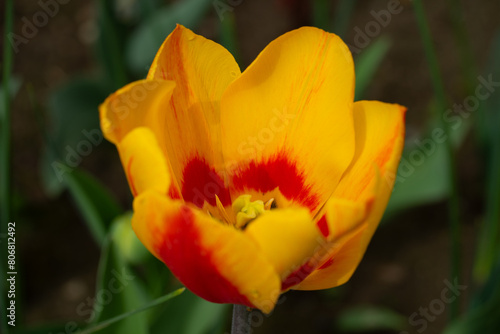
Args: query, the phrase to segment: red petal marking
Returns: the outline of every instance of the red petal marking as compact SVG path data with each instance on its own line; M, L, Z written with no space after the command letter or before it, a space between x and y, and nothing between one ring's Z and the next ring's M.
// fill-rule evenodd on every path
M241 170L237 172L232 181L236 191L241 191L247 189L252 189L264 193L279 188L280 192L289 200L294 200L313 210L317 207L319 201L316 195L312 193L310 187L304 185L304 178L301 171L298 170L295 162L290 160L289 156L284 152L280 152L266 161L252 162Z
M328 225L326 218L326 215L323 215L319 221L318 220L317 225L320 231L324 237L328 237L329 233L330 233Z
M182 198L180 193L178 189L172 184L171 184L168 191L168 197L172 199L180 199Z
M187 207L183 207L177 215L170 218L168 223L169 228L163 239L163 244L159 246L158 253L160 257L176 277L191 291L201 297L209 301L216 303L230 303L246 305L250 307L254 307L247 298L247 297L241 294L233 284L220 274L216 264L212 259L212 249L203 248L201 244L201 236L195 221L195 217L192 211Z
M211 205L216 206L216 194L224 207L231 204L229 192L225 187L223 181L213 168L210 168L208 164L201 157L195 157L187 163L184 169L183 173L182 196L184 200L190 202L199 207L202 208L205 201Z
M332 258L328 259L325 263L318 268L319 269L324 269L330 267L334 262L333 256Z
M291 287L300 283L301 282L314 271L315 267L308 261L296 270L289 275L282 283L282 291L286 290Z

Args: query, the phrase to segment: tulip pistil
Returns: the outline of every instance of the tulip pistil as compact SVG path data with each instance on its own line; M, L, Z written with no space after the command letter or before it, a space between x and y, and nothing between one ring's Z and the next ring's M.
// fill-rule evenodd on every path
M235 225L237 228L244 229L249 223L255 219L260 215L266 211L271 209L271 206L275 199L270 200L265 203L261 200L251 201L251 195L246 194L240 196L234 201L232 205L233 211L236 215L236 221Z

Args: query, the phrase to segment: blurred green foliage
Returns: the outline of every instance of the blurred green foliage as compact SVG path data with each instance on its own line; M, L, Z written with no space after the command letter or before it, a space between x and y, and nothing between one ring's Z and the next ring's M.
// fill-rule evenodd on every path
M336 321L336 326L341 332L350 333L355 333L386 330L398 331L402 329L406 329L408 325L406 317L391 310L376 306L356 306L358 307L349 308L340 313Z

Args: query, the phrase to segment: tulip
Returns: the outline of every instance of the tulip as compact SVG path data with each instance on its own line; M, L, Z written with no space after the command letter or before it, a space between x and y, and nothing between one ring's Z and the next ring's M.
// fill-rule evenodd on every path
M134 198L132 226L139 239L191 291L210 302L238 304L260 309L267 314L272 311L280 294L290 289L303 290L327 289L344 283L350 278L360 261L384 211L391 193L404 141L404 107L375 101L354 101L354 67L351 53L339 37L316 28L305 27L286 33L269 44L243 73L229 52L221 46L179 25L166 39L157 54L146 78L128 85L109 96L100 107L101 127L106 138L116 145Z

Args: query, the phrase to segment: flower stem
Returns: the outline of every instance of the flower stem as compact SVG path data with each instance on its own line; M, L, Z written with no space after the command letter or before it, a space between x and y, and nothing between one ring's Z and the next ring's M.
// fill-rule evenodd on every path
M330 12L331 2L327 0L315 0L313 3L313 22L315 26L324 30L328 31L330 28Z
M233 309L232 325L231 334L246 334L251 333L250 316L250 312L247 306L234 304Z
M225 19L220 21L220 41L223 46L231 53L239 65L241 65L241 61L238 47L238 41L236 33L236 18L234 12L226 13Z
M448 0L448 5L455 41L459 51L458 53L465 85L468 93L474 93L475 83L475 63L473 53L472 55L470 44L467 37L467 32L463 13L462 2L461 0Z
M339 0L336 6L332 32L333 32L343 38L345 38L346 33L349 26L350 18L351 20L353 10L357 0Z
M452 142L450 138L450 128L441 116L443 130L447 134L446 148L448 159L448 174L450 190L450 197L448 201L448 216L450 224L451 246L451 280L461 282L460 275L460 217L457 175L456 167L456 158ZM430 31L427 23L423 6L421 0L414 0L413 2L416 19L424 47L425 54L429 66L433 88L437 101L439 109L443 114L446 110L447 101L444 86L440 72L437 57L433 45ZM458 300L456 299L450 304L450 320L454 320L458 316L459 310Z

